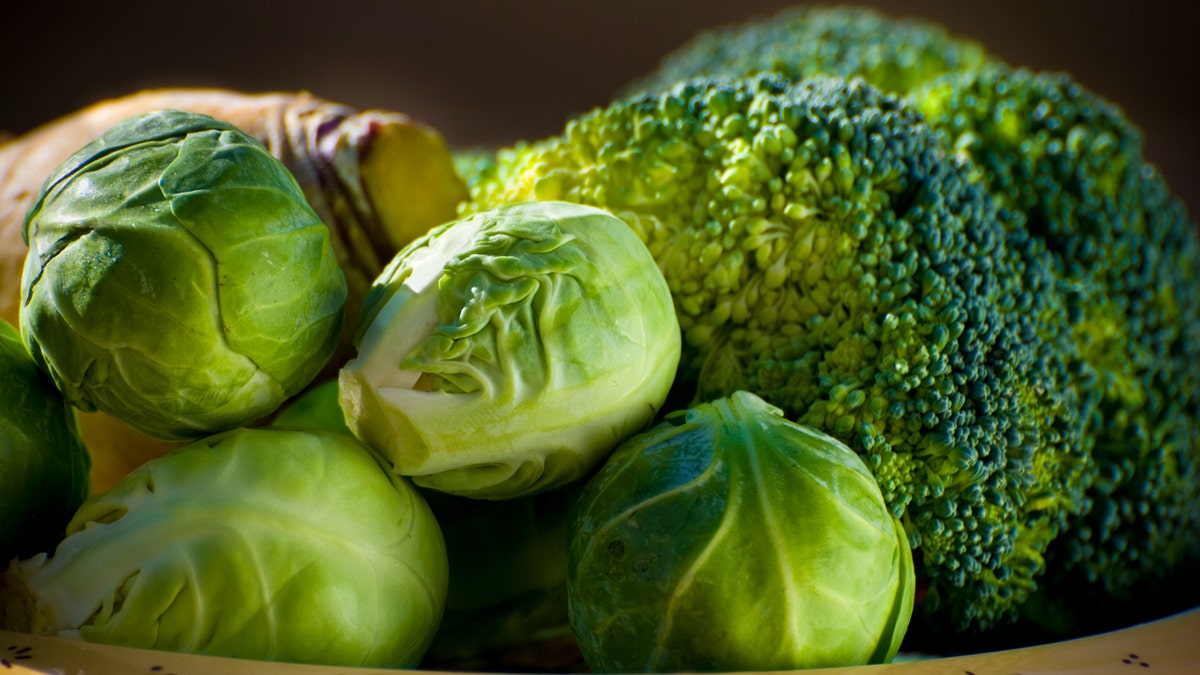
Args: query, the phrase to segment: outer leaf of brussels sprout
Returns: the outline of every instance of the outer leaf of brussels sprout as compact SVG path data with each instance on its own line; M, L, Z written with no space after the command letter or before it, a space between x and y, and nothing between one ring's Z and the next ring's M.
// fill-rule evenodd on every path
M859 457L843 444L814 430L791 423L758 397L741 391L730 398L698 406L621 445L585 488L571 521L568 594L572 624L589 667L598 672L664 672L778 670L883 662L896 653L911 617L915 584L911 552L901 527L889 513L876 482Z
M67 537L49 559L39 556L17 564L6 575L22 584L34 607L29 629L35 632L128 646L255 659L351 666L416 666L432 639L444 605L448 574L444 542L427 504L406 481L383 469L374 455L347 434L269 429L239 429L188 445L140 467L110 491L87 500L71 522Z
M331 248L328 230L308 205L293 176L257 142L228 125L197 114L164 111L127 120L69 159L49 180L27 218L25 233L30 247L22 282L21 330L30 351L72 403L86 410L101 409L158 438L188 438L230 428L267 414L311 380L332 354L341 324L346 285Z
M678 364L680 339L678 323L666 283L644 245L624 222L598 209L554 202L533 202L503 207L442 226L400 252L383 272L366 300L359 328L359 355L341 371L341 403L351 430L394 463L396 470L423 486L467 497L501 499L545 490L578 478L618 443L650 421L665 398Z
M327 380L311 387L281 407L271 420L270 427L312 430L323 430L350 434L340 407L338 385L337 380Z
M79 437L73 410L67 406L51 381L38 369L20 341L18 331L5 321L0 320L0 473L0 566L15 556L29 556L53 546L63 537L68 521L88 493L89 457Z

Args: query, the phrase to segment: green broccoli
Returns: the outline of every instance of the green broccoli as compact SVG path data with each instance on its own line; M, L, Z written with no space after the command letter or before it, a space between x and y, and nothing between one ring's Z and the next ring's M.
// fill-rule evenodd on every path
M1024 216L1029 233L1045 242L1062 289L1074 348L1069 353L1072 383L1085 407L1096 479L1088 494L1092 507L1072 520L1067 533L1048 550L1049 584L1064 586L1059 595L1071 595L1080 609L1085 596L1108 603L1140 593L1149 584L1200 559L1200 240L1180 201L1172 194L1162 176L1144 160L1140 133L1117 108L1062 74L1031 72L996 66L937 79L911 93L910 100L946 138L949 148L978 166L978 177L999 200Z
M620 216L641 235L668 280L686 340L678 383L686 400L710 400L743 389L754 391L798 420L836 435L862 454L879 480L891 510L905 523L927 590L924 617L956 627L982 627L1010 619L1035 587L1049 543L1087 506L1083 494L1091 472L1079 404L1070 386L1065 354L1071 337L1058 320L1066 306L1052 275L1048 251L1011 221L1020 216L998 208L972 174L973 168L946 153L938 135L901 100L858 81L819 77L794 86L776 74L729 81L697 80L660 94L637 96L578 117L557 137L502 150L473 186L471 209L530 199L558 199L600 206Z
M999 62L977 42L951 34L938 24L913 18L898 19L868 8L848 6L818 7L796 6L738 25L721 27L701 33L667 56L656 71L624 88L620 99L637 93L666 91L677 83L700 76L726 76L739 77L761 71L775 71L795 81L816 75L861 77L887 93L905 93L944 73L974 70L990 62Z
M1116 616L1151 619L1150 615L1091 611L1123 599L1145 607L1149 590L1166 585L1200 560L1200 243L1195 226L1160 174L1143 157L1140 133L1117 108L1063 74L1033 73L1007 66L973 42L951 35L935 24L891 18L867 9L795 8L768 19L714 31L692 40L633 88L653 91L690 77L739 78L767 68L797 82L817 73L862 77L875 86L902 95L941 134L947 152L976 167L971 174L1002 206L1008 238L1030 240L1014 247L1031 267L1047 263L1063 302L1062 313L1070 339L1064 350L1071 388L1086 426L1077 457L1086 457L1088 488L1081 507L1046 552L1044 577L1035 615L1060 598L1073 597L1070 626L1073 633L1118 627ZM1181 604L1200 600L1195 590L1185 595L1173 589Z

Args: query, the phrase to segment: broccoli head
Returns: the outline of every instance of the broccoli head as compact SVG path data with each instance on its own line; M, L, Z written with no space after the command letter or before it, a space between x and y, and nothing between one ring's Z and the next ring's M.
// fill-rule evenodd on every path
M1162 176L1143 157L1141 134L1116 107L1061 73L1037 73L996 66L937 79L911 93L910 100L945 137L951 150L975 163L979 180L1004 204L1023 215L1026 229L1045 244L1066 303L1066 321L1072 340L1068 363L1087 418L1087 431L1097 478L1088 494L1091 510L1073 517L1067 533L1048 550L1049 584L1066 584L1073 598L1090 596L1103 602L1132 597L1166 576L1200 560L1200 236Z
M895 18L865 7L843 6L819 7L795 6L766 17L701 33L665 57L657 70L626 87L622 98L641 92L661 92L682 81L700 77L740 77L768 70L798 81L818 74L846 78L861 77L887 93L904 93L944 73L976 69L996 60L978 42L948 33L941 25L913 18Z
M1200 245L1196 226L1157 170L1144 159L1140 131L1114 106L1062 73L1035 73L1007 66L972 42L950 34L937 25L893 18L863 9L795 8L766 19L703 34L667 58L661 68L633 88L655 90L687 77L738 78L767 68L796 82L814 74L859 75L879 88L902 95L941 136L947 152L975 167L970 175L1000 203L1010 246L1029 268L1044 265L1061 299L1060 330L1067 335L1062 357L1085 430L1075 457L1085 464L1087 491L1081 500L1071 493L1062 497L1082 506L1045 553L1045 576L1033 615L1070 596L1073 616L1063 624L1071 634L1116 627L1119 621L1154 616L1129 614L1136 607L1154 608L1167 596L1178 597L1182 607L1200 600L1200 592L1181 594L1176 581L1200 561L1200 305ZM1098 604L1111 609L1117 599L1130 601L1118 611L1092 612Z
M892 511L905 524L926 585L925 619L958 627L984 627L1010 618L1036 585L1049 545L1086 504L1082 494L1091 475L1082 423L1063 354L1070 337L1058 319L1066 307L1042 245L1011 221L1021 217L997 206L967 165L946 152L941 139L913 109L861 81L819 77L794 85L778 75L691 81L657 95L638 95L573 119L560 136L503 150L473 185L471 209L530 199L574 201L606 208L630 224L649 247L669 283L686 341L678 383L689 400L710 400L741 389L753 391L799 420L836 436L856 449L873 469Z

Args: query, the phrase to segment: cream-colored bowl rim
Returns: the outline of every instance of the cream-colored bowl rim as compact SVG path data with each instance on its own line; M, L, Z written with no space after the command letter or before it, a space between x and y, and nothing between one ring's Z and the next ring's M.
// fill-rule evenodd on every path
M953 675L1116 674L1123 675L1176 673L1191 675L1200 673L1200 607L1173 616L1108 633L1073 640L1020 649L885 665L809 670L803 673L836 673L840 675ZM54 673L66 675L179 675L202 674L249 675L394 675L404 670L362 669L275 663L185 654L94 644L80 641L0 631L0 673Z

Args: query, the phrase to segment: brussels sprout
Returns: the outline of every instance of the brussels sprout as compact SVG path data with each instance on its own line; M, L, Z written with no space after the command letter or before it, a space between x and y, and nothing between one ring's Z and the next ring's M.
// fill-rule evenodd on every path
M231 126L202 115L162 110L124 121L71 157L50 176L26 218L25 235L30 247L22 279L21 331L28 348L71 403L85 410L102 409L151 436L167 439L193 438L237 426L269 413L309 382L330 358L341 326L347 285L331 248L328 230L309 206L294 177L257 142Z
M574 642L568 620L566 596L568 514L582 487L581 480L559 488L504 501L485 501L426 491L426 496L445 537L451 573L445 615L423 665L442 670L478 670L480 663L498 662L508 669L560 670L545 660L547 649L553 648L556 656L572 658L571 650L562 648ZM530 654L537 654L538 662L530 662Z
M66 525L88 492L89 456L79 436L73 410L67 406L51 381L38 369L22 344L17 329L0 319L0 420L0 566L15 556L29 556L53 546L63 537Z
M253 659L349 666L416 666L432 639L443 608L449 567L441 533L427 504L407 481L386 470L372 453L347 434L271 429L239 429L190 444L139 467L109 492L88 498L70 523L67 536L49 558L44 553L11 566L4 576L10 589L7 628L128 646Z
M393 462L397 471L426 487L462 496L491 499L511 498L559 486L581 476L627 436L643 428L662 405L678 365L681 338L669 291L649 252L626 223L599 209L556 202L533 202L502 207L441 226L402 250L388 265L367 297L358 331L359 353L340 373L342 407L350 430Z
M896 655L913 610L915 584L912 555L901 525L888 511L877 484L861 459L843 444L815 430L787 421L778 410L752 394L742 393L669 416L661 424L621 445L585 487L570 522L568 582L569 613L585 659L591 670L640 672L780 670L883 662Z
M331 431L349 434L340 406L338 384L335 379L325 381L313 386L281 407L271 420L270 426L275 427Z

